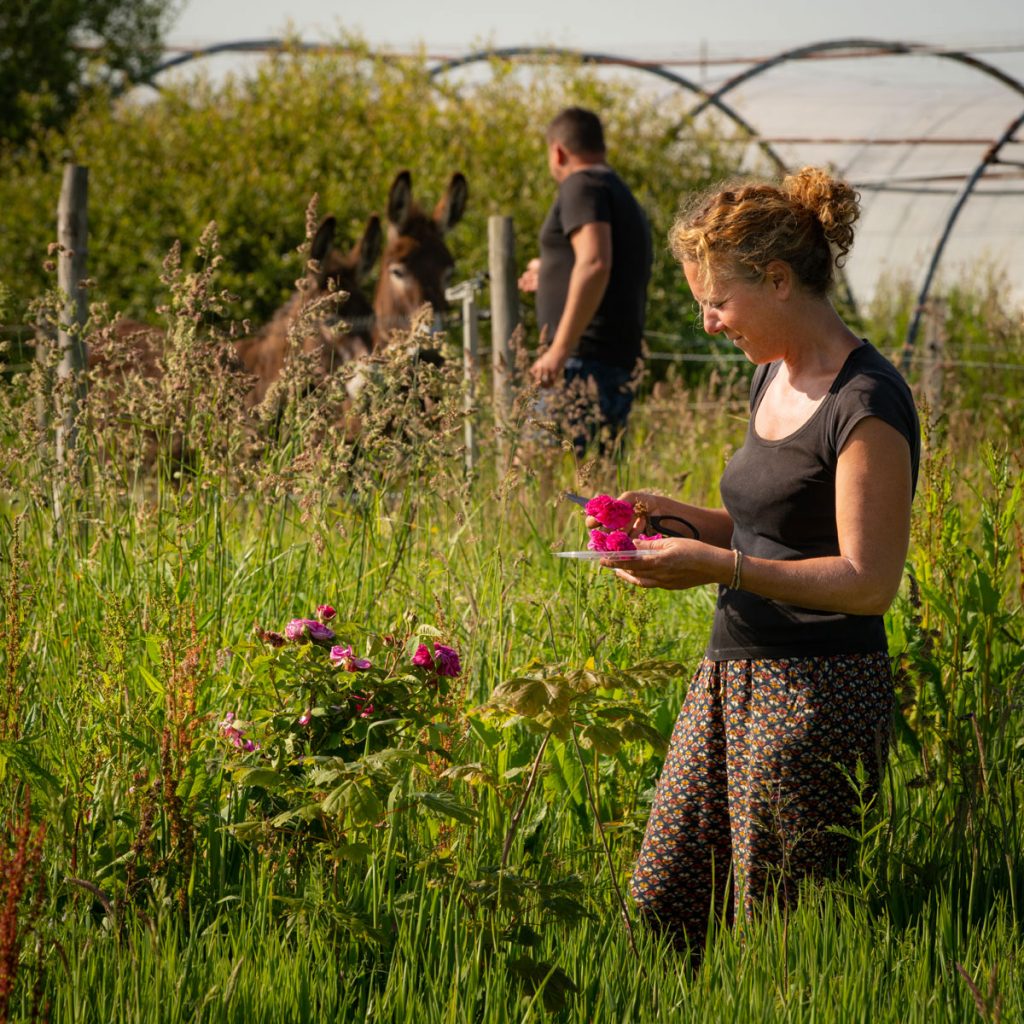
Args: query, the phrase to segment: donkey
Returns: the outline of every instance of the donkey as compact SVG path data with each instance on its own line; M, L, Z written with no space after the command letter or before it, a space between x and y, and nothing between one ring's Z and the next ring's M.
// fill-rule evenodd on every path
M333 247L336 224L334 216L326 216L318 227L311 244L310 259L317 267L307 272L306 282L256 335L235 342L235 352L241 364L256 380L246 400L250 407L262 402L271 386L281 374L294 331L298 333L304 354L319 355L319 371L325 377L340 365L369 355L373 346L373 307L360 287L381 254L382 234L379 217L372 215L368 219L362 236L345 255ZM344 292L348 298L332 300L329 295Z
M403 169L395 178L390 188L387 209L388 227L379 280L374 298L373 346L375 351L385 347L393 331L407 328L415 314L426 304L432 306L437 327L442 313L449 307L444 292L450 282L455 263L443 239L463 217L468 197L468 185L461 171L453 174L442 197L430 215L413 201L411 173Z

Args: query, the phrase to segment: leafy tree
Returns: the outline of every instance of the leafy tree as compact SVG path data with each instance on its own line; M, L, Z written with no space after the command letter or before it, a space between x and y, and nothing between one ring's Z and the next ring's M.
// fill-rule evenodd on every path
M178 11L180 0L8 0L0 6L0 139L19 145L45 129L62 127L85 98L94 91L146 77L162 56L162 38Z

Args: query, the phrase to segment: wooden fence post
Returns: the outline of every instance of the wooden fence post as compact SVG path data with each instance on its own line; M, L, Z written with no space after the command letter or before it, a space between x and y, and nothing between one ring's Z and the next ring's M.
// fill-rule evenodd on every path
M512 217L497 215L488 218L490 296L492 345L492 390L495 424L498 429L499 451L504 448L502 433L509 421L512 402L512 363L510 339L519 323L518 283L516 269L514 227Z
M88 168L68 163L64 171L57 217L58 265L58 287L65 299L57 331L58 361L55 384L55 442L58 474L76 445L76 421L79 409L85 398L86 351L82 331L87 318L87 294L84 286L87 251L87 232ZM54 479L54 515L57 528L61 529L63 513L59 481Z
M88 302L84 285L87 251L87 224L88 168L69 164L65 166L57 220L59 252L58 259L58 288L66 298L57 333L59 358L57 373L58 414L57 419L57 456L62 457L75 446L75 421L79 407L85 398L86 351L82 331L87 318Z

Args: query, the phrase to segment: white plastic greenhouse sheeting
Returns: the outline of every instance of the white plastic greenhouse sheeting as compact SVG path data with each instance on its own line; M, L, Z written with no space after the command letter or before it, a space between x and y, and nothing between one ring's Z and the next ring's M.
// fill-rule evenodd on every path
M917 291L965 179L974 172L988 148L1024 110L1024 96L977 71L938 57L889 56L795 62L770 69L728 94L725 100L767 139L904 139L931 138L979 140L971 144L924 144L876 145L802 141L773 143L773 147L790 168L812 163L831 165L861 189L863 214L846 272L857 300L868 302L884 278L907 279ZM1013 301L1024 303L1024 130L999 155L1019 166L993 166L987 169L954 223L939 268L937 285L994 268L1005 277ZM1024 81L1024 51L1007 54L984 54L982 58Z

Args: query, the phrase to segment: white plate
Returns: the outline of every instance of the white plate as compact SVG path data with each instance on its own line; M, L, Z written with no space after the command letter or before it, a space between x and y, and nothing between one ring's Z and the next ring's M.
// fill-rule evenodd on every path
M616 561L633 561L655 557L662 552L646 549L648 550L618 551L595 551L591 550L575 551L566 551L552 552L556 557L585 560L597 560L606 559Z

